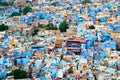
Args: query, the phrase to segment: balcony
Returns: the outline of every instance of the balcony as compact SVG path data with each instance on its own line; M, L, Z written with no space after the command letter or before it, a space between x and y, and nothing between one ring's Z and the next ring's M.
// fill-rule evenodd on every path
M80 50L82 48L78 47L67 47L67 49L69 49Z

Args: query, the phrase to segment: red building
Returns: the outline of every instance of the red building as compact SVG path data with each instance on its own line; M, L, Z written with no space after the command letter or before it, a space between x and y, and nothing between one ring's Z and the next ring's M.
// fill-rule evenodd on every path
M68 38L68 39L66 44L68 53L71 54L75 53L75 54L79 55L81 51L81 49L86 48L86 40L78 38Z

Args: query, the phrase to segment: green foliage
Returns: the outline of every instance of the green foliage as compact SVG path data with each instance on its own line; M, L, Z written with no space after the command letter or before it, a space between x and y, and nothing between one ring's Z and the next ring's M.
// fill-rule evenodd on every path
M27 73L26 72L26 71L19 69L15 69L17 70L13 70L10 74L9 72L8 76L14 76L15 79L21 79L26 78Z
M4 6L8 6L9 4L5 2L1 2L0 5Z
M52 4L51 2L51 5L56 6L57 2L53 2Z
M27 0L25 1L28 3L31 1Z
M0 31L5 31L9 29L9 27L7 25L3 24L1 24L0 27Z
M57 28L51 23L49 24L48 24L45 26L46 30L57 30Z
M68 25L66 21L63 21L59 26L60 31L62 32L66 32L67 28L68 30Z
M40 24L37 25L41 28L45 28L47 30L57 30L57 28L54 24L50 23L46 25Z
M39 29L34 29L33 33L33 37L35 34L36 36L39 31Z
M99 18L97 21L101 22L101 20Z
M19 13L21 14L22 13L22 9L19 9Z
M72 38L76 38L76 36L72 36Z
M90 27L89 25L89 29L95 29L95 26L91 25Z
M1 6L5 6L12 5L14 3L12 2L8 3L4 1L0 0L0 4Z
M22 13L23 11L24 16L25 15L29 12L31 12L32 8L29 6L25 6L27 7L23 8Z
M38 24L39 29L40 28L44 28L44 25L39 23Z
M17 12L13 12L11 15L11 17L16 16L20 16L21 14Z
M119 48L117 44L116 49L118 51L120 51L120 46Z
M120 48L117 48L117 51L120 51Z
M90 0L85 0L81 2L83 4L92 3Z
M102 39L100 42L104 42Z

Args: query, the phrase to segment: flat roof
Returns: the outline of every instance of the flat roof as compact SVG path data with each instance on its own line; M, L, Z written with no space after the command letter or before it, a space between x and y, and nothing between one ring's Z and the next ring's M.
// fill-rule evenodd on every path
M69 39L66 41L72 42L76 42L85 43L86 41L86 40L78 38L67 38Z

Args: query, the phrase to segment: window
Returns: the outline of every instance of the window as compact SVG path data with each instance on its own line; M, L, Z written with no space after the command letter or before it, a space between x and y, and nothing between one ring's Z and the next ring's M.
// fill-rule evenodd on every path
M113 57L110 58L113 59Z
M15 46L15 44L12 44L12 46Z
M76 46L77 45L73 45L71 46L75 48Z
M104 73L103 69L101 72Z
M67 42L67 47L71 47L71 43Z
M71 47L71 45L69 44L66 46Z
M85 65L83 65L83 70L86 70L87 68L87 66Z
M77 47L80 47L80 44L77 44Z
M73 67L73 70L76 70L76 67Z
M113 9L116 9L116 7L113 7Z

